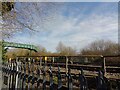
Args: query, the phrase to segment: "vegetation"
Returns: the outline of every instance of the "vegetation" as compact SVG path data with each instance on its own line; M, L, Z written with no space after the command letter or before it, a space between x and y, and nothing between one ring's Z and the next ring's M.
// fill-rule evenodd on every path
M3 38L8 38L13 36L15 32L20 32L25 29L27 29L31 32L30 33L38 32L40 30L35 28L38 27L38 26L43 28L43 27L47 27L45 25L45 23L47 23L53 19L53 12L56 12L58 8L57 8L55 4L51 2L46 3L42 2L31 2L33 3L29 2L28 3L22 2L0 2L0 14L1 12L0 18L2 18L1 22L0 20L0 25L2 26L2 30ZM34 13L35 15L32 14Z
M0 3L2 6L1 5L2 9L1 7L2 16L3 15L9 12L13 9L14 9L14 4L16 3L12 2L0 2Z
M65 46L62 42L59 42L57 48L56 46L57 53L59 53L61 55L76 55L77 53L76 54L76 49L73 48L69 46Z
M81 54L84 55L118 55L119 51L118 47L118 43L113 42L109 40L108 41L102 40L97 40L99 41L95 41L91 43L91 44L81 50Z
M118 44L113 42L109 40L110 41L101 40L97 40L99 41L95 41L91 43L91 44L86 47L83 48L80 52L76 52L76 49L69 46L64 45L62 42L59 42L56 48L56 52L52 53L54 52L50 52L46 50L46 48L40 45L38 46L39 50L39 52L35 52L31 51L31 55L33 56L48 55L118 55L118 50L119 52L118 48ZM14 60L15 56L26 56L30 55L30 51L29 50L21 49L11 49L6 53L6 57L11 58L13 58Z

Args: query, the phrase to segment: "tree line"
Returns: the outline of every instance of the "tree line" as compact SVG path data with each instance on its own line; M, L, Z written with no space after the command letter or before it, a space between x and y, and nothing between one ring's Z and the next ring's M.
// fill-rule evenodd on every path
M17 56L29 56L31 54L32 56L47 55L118 55L119 53L119 47L118 43L113 42L109 40L105 41L107 40L97 40L93 42L92 42L88 45L83 48L78 52L78 50L77 49L70 46L66 46L63 42L60 41L57 46L56 48L56 52L52 52L48 51L47 50L46 48L40 45L38 46L39 50L38 52L31 51L31 53L29 50L21 49L12 49L8 50L7 54L6 52L6 57L11 58L15 58Z

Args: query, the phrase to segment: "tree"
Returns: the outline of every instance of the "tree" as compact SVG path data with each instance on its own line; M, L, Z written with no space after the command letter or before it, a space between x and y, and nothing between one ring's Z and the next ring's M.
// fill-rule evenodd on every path
M61 41L57 44L59 45L56 47L57 53L59 53L61 55L76 55L76 50L73 48L69 46L65 46Z
M61 41L57 44L59 45L56 47L57 52L60 53L64 53L64 52L66 48L66 47Z
M40 45L38 47L39 49L38 53L41 55L46 55L48 53L45 47L44 47Z
M30 52L30 51L26 49L22 49L18 48L20 49L9 49L6 53L5 55L9 58L15 59L17 55L18 56L28 56Z
M13 8L14 10L14 2L0 2L1 6L1 14L4 15L4 14L10 12Z
M42 30L41 29L41 28L45 28L47 25L46 23L50 22L52 18L53 19L54 18L54 14L59 10L56 9L60 9L56 7L58 7L58 3L50 2L26 2L28 3L24 2L2 2L1 5L2 9L1 12L2 14L0 16L2 19L0 21L0 25L2 26L2 30L3 38L5 38L13 35L15 32L25 30L23 29L28 29L30 32L31 33L38 31Z
M5 62L7 57L6 57L5 53L6 55L8 48L6 48L2 47L2 58L3 62Z
M117 55L118 53L118 44L113 42L109 40L108 41L102 40L97 40L99 41L95 41L93 42L89 45L81 50L81 54L84 54L82 55L86 54L89 55L87 54L100 55Z

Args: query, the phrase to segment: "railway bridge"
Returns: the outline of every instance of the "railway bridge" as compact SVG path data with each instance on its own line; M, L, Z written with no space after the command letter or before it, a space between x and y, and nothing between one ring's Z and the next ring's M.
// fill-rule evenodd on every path
M7 47L20 48L25 49L32 50L36 52L38 51L38 49L35 45L25 44L18 43L10 42L0 41L0 43L2 46L3 47Z

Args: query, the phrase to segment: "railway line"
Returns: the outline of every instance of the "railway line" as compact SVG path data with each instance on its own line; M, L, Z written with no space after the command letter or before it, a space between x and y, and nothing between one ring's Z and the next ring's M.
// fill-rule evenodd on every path
M80 70L78 69L83 68L85 70L93 71L97 71L102 70L103 67L102 66L88 65L72 64L68 64L68 68L69 67L72 69L76 69ZM108 66L106 66L106 71L110 73L120 73L120 67ZM65 68L66 66L66 64L64 63L47 63L48 67L49 66L51 65L55 67L59 66Z

